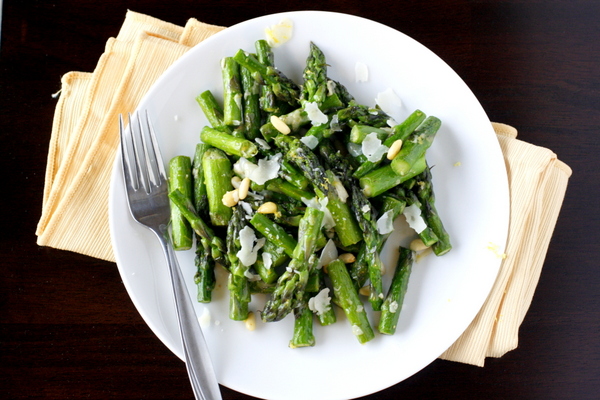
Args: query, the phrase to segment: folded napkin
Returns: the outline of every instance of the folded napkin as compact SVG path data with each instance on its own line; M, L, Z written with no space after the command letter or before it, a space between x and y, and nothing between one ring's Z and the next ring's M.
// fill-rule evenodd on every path
M156 80L171 64L192 47L223 28L190 19L183 28L149 16L129 11L116 38L110 38L93 72L69 72L63 76L51 133L41 216L36 232L38 245L71 251L114 262L108 222L108 193L114 158L118 147L118 115L133 111L143 96ZM547 249L572 171L549 150L519 141L515 128L502 124L493 124L504 155L509 179L511 208L509 237L499 274L492 291L477 317L459 339L440 358L483 366L486 356L498 357L517 347L519 327L528 309L537 284Z

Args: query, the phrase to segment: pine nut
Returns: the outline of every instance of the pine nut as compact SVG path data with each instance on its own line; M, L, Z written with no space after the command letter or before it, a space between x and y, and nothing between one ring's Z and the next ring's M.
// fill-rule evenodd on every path
M338 258L346 264L353 263L356 259L355 255L351 253L344 253L338 256Z
M254 331L256 327L256 320L255 313L251 311L250 311L245 321L244 321L246 328L250 331Z
M235 189L226 193L225 193L222 199L222 203L226 206L228 207L232 207L236 205L237 204L239 200L239 196L238 191L239 190Z
M266 202L261 205L257 210L258 213L265 214L273 214L277 213L278 207L276 206L278 205L273 202Z
M390 147L387 154L387 159L389 160L393 160L399 152L401 150L402 146L403 143L401 139L399 139L394 142L393 143Z
M242 200L246 198L247 197L250 185L250 179L247 177L242 180L240 185L238 189L238 195L240 200Z
M241 178L236 175L235 175L231 178L231 182L232 186L236 189L238 189L242 181Z
M360 294L364 296L369 296L371 292L369 286L364 286L359 289L359 294Z
M410 250L417 251L422 251L428 248L420 238L419 238L412 240L409 246Z
M289 127L282 119L277 116L274 115L270 117L270 121L273 126L280 132L285 135L289 134L292 131Z

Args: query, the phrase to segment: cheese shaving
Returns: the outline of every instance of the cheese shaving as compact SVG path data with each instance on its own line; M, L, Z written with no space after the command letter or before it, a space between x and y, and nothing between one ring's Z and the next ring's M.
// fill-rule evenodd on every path
M346 189L338 176L334 176L334 180L333 185L336 190L338 196L343 203L346 203L346 201L349 196L349 195Z
M306 206L314 208L320 211L324 212L324 216L322 224L322 227L324 227L328 230L335 227L335 222L331 213L327 207L328 201L327 196L319 200L315 197L311 199L301 198L302 201Z
M377 229L379 233L380 234L384 235L392 232L393 230L393 210L387 210L377 221Z
M279 22L279 23L266 28L265 29L265 33L267 41L271 47L278 47L286 42L291 39L293 32L293 23L289 18L285 18Z
M421 233L427 226L421 215L421 209L415 204L413 204L405 208L403 214L406 218L408 225L417 233Z
M302 142L308 147L312 150L318 146L319 142L318 138L313 135L306 135L299 139Z
M399 96L391 88L385 89L385 91L378 93L375 100L376 104L387 114L391 116L394 120L398 121L402 120L401 112L402 102Z
M269 180L273 179L277 177L280 169L282 154L278 153L266 159L259 159L258 162L257 168L253 169L251 173L247 176L251 179L250 180L260 185L262 185Z
M309 309L314 313L321 315L328 311L330 308L331 297L329 297L329 293L330 289L328 288L324 288L316 295L310 298L308 304Z
M258 254L258 250L263 247L266 240L265 238L257 239L254 230L248 226L245 226L239 233L240 246L241 248L236 255L240 261L244 266L251 266L256 262Z
M387 153L389 149L387 146L383 145L381 141L377 136L376 132L370 132L364 139L361 146L362 153L366 156L368 160L372 162L376 162L380 161L383 156Z
M321 251L321 253L317 266L318 270L319 269L327 265L338 258L338 251L334 241L330 239L328 241Z
M328 122L328 118L319 108L316 102L306 102L304 105L304 110L306 113L313 126L318 126Z

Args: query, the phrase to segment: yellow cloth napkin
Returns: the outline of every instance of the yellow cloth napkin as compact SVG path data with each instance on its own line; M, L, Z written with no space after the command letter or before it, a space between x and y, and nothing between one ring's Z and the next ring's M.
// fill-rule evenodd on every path
M54 117L48 157L42 212L36 233L39 245L77 252L105 260L114 261L108 222L108 193L113 162L118 146L118 115L133 111L142 97L166 68L193 46L224 28L203 23L191 18L183 28L130 10L116 38L109 39L93 73L70 72L63 76L61 90ZM489 297L476 318L454 345L440 356L445 359L483 366L486 356L499 357L517 346L519 327L528 309L537 284L547 249L572 171L549 150L516 140L516 130L508 125L493 124L504 155L509 178L511 207L510 229L506 252L497 280Z

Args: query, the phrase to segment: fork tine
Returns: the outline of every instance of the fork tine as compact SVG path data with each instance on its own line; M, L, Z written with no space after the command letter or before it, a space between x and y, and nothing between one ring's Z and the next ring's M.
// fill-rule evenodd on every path
M122 115L119 113L119 129L121 146L122 160L123 164L124 178L128 186L132 187L135 191L139 189L139 181L137 175L137 166L134 159L132 164L132 144L133 137L131 133L131 126L129 129L125 129ZM129 135L126 134L129 130Z
M154 129L147 110L145 110L145 120L147 128L150 145L146 147L146 151L148 164L151 168L152 175L155 185L160 185L161 181L166 181L166 172L164 167L162 155L160 151Z
M136 112L133 117L129 113L129 126L132 137L133 153L136 169L135 174L139 182L138 189L143 188L146 193L150 193L150 187L148 173L148 168L146 152L146 147L144 135L144 131L140 121L139 116ZM135 128L137 124L137 130Z

